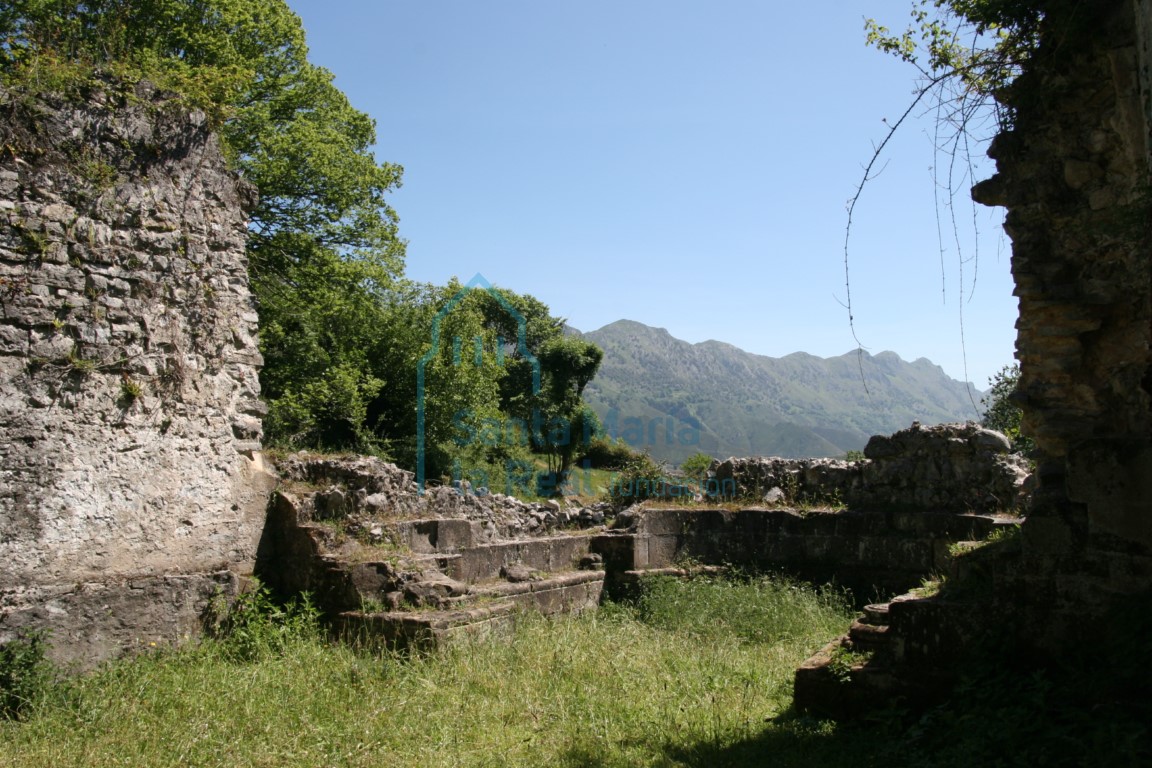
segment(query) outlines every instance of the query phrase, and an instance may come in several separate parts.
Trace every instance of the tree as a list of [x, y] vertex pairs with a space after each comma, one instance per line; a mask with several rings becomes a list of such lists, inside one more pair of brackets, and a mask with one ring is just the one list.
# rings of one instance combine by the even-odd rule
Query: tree
[[1022, 411], [1012, 398], [1016, 391], [1020, 375], [1019, 363], [1005, 366], [989, 379], [990, 389], [987, 395], [980, 400], [986, 409], [981, 424], [986, 427], [1001, 432], [1011, 440], [1015, 450], [1025, 454], [1031, 453], [1034, 448], [1033, 440], [1021, 433]]
[[539, 407], [545, 426], [539, 448], [549, 455], [549, 470], [558, 484], [562, 483], [576, 455], [587, 447], [603, 430], [594, 412], [581, 401], [583, 392], [598, 370], [603, 358], [603, 350], [596, 345], [573, 337], [557, 336], [546, 342], [538, 352], [544, 383], [539, 402]]
[[[601, 352], [593, 345], [563, 339], [563, 324], [538, 299], [503, 289], [471, 292], [439, 326], [439, 340], [465, 339], [506, 353], [504, 363], [463, 364], [451, 343], [433, 347], [433, 324], [462, 288], [457, 282], [441, 287], [414, 284], [402, 278], [404, 248], [387, 195], [400, 185], [402, 168], [374, 158], [375, 125], [334, 86], [331, 73], [308, 62], [303, 28], [284, 0], [14, 0], [0, 8], [0, 75], [8, 86], [51, 89], [81, 97], [89, 85], [130, 94], [130, 85], [145, 79], [170, 92], [188, 108], [203, 109], [222, 138], [229, 161], [260, 193], [251, 213], [248, 246], [251, 285], [259, 307], [263, 394], [271, 409], [265, 423], [268, 441], [282, 446], [389, 451], [411, 467], [417, 455], [417, 372], [423, 360], [428, 410], [422, 424], [435, 471], [442, 471], [464, 453], [487, 462], [508, 446], [465, 439], [502, 418], [529, 416], [539, 408], [583, 432], [598, 429], [594, 414], [582, 408], [581, 392], [598, 368]], [[540, 440], [565, 469], [579, 445]], [[532, 354], [541, 360], [543, 390], [534, 392]], [[526, 320], [526, 345], [518, 344], [519, 318]]]
[[[958, 239], [955, 201], [959, 191], [973, 184], [973, 152], [1013, 121], [1012, 110], [995, 97], [1016, 79], [1036, 48], [1045, 7], [1077, 0], [1055, 0], [1045, 3], [1010, 0], [912, 0], [911, 24], [899, 35], [872, 19], [866, 20], [867, 43], [914, 65], [921, 78], [905, 111], [890, 123], [886, 135], [876, 146], [849, 201], [843, 251], [846, 297], [844, 302], [852, 335], [863, 350], [856, 333], [849, 270], [849, 246], [856, 206], [889, 141], [912, 114], [927, 100], [926, 112], [935, 107], [933, 193], [943, 190], [952, 213], [951, 226]], [[978, 252], [968, 259], [959, 258], [959, 320], [963, 328], [965, 264], [971, 260], [978, 269]], [[941, 240], [941, 276], [944, 280], [944, 244]], [[976, 219], [973, 202], [973, 228]]]

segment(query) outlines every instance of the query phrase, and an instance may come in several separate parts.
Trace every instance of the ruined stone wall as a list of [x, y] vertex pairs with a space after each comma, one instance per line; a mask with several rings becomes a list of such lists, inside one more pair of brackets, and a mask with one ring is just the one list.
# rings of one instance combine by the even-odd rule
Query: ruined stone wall
[[712, 464], [715, 489], [738, 498], [758, 498], [768, 502], [815, 505], [846, 506], [852, 509], [917, 510], [932, 512], [992, 512], [1013, 510], [1023, 505], [1030, 466], [1021, 456], [1010, 453], [1010, 443], [1002, 434], [968, 423], [923, 427], [917, 424], [888, 436], [872, 436], [864, 451], [864, 460], [851, 462], [831, 459], [733, 458]]
[[56, 658], [94, 662], [138, 643], [170, 642], [197, 631], [200, 616], [213, 593], [232, 589], [238, 574], [251, 571], [271, 478], [262, 468], [256, 315], [247, 282], [244, 209], [254, 192], [229, 171], [203, 114], [190, 113], [143, 85], [126, 94], [111, 85], [86, 103], [0, 91], [0, 467], [0, 642], [22, 627], [49, 627]]
[[768, 509], [699, 509], [651, 507], [627, 510], [617, 518], [612, 530], [596, 538], [593, 549], [602, 555], [611, 580], [626, 572], [663, 569], [688, 563], [735, 567], [752, 571], [782, 572], [820, 584], [833, 583], [851, 589], [859, 600], [891, 597], [916, 586], [933, 575], [947, 573], [953, 560], [952, 547], [958, 542], [981, 541], [999, 527], [1018, 525], [1020, 519], [985, 515], [914, 511], [879, 511]]
[[1085, 606], [1107, 606], [1111, 597], [1152, 590], [1152, 311], [1152, 249], [1150, 203], [1149, 3], [1145, 0], [1098, 0], [1088, 3], [1054, 3], [1048, 11], [1041, 48], [1005, 99], [1015, 109], [1015, 125], [996, 139], [990, 152], [1000, 173], [973, 191], [978, 201], [1008, 207], [1006, 229], [1013, 241], [1013, 269], [1020, 305], [1017, 350], [1021, 363], [1020, 398], [1025, 414], [1024, 430], [1033, 436], [1042, 454], [1036, 503], [1024, 530], [1023, 594], [1034, 611], [1051, 623], [1082, 624]]

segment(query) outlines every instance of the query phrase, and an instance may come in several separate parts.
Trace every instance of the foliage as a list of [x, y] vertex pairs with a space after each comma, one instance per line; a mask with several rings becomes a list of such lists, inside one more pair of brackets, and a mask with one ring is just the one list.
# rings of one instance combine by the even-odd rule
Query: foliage
[[543, 421], [547, 426], [542, 435], [542, 444], [535, 446], [547, 453], [549, 460], [549, 471], [562, 478], [571, 466], [574, 458], [591, 444], [592, 440], [603, 432], [598, 417], [583, 401], [583, 392], [598, 370], [603, 358], [603, 350], [594, 344], [572, 337], [557, 335], [542, 344], [538, 354], [544, 384], [538, 404]]
[[264, 394], [277, 412], [269, 425], [269, 440], [294, 445], [364, 447], [365, 424], [350, 424], [385, 379], [369, 362], [385, 324], [381, 299], [400, 278], [405, 244], [398, 238], [396, 216], [384, 198], [400, 184], [401, 167], [374, 160], [375, 128], [369, 116], [352, 108], [327, 71], [308, 62], [302, 23], [283, 0], [98, 0], [80, 4], [51, 0], [16, 0], [0, 13], [0, 70], [7, 85], [75, 92], [145, 79], [172, 90], [187, 106], [205, 109], [222, 137], [231, 163], [260, 193], [250, 215], [249, 238], [250, 279], [260, 308]]
[[866, 20], [867, 43], [916, 66], [927, 82], [933, 84], [951, 80], [955, 87], [955, 96], [962, 101], [971, 96], [982, 102], [1012, 81], [1033, 51], [1042, 14], [1038, 3], [1015, 0], [914, 0], [909, 26], [899, 36], [873, 19]]
[[16, 638], [0, 645], [0, 720], [18, 720], [27, 717], [55, 681], [55, 670], [46, 657], [47, 635], [44, 631], [19, 632]]
[[370, 449], [375, 440], [365, 426], [368, 403], [382, 387], [384, 382], [348, 363], [342, 363], [324, 371], [321, 378], [303, 382], [299, 391], [289, 390], [272, 402], [265, 424], [270, 433], [276, 435], [280, 444], [334, 450], [353, 448], [363, 451]]
[[593, 438], [585, 448], [580, 457], [581, 462], [587, 462], [589, 467], [595, 469], [618, 470], [622, 469], [639, 454], [621, 438], [612, 438], [606, 435], [600, 435]]
[[708, 471], [714, 459], [711, 455], [703, 452], [697, 452], [683, 461], [680, 465], [680, 471], [689, 477], [699, 481], [706, 479]]
[[998, 431], [1008, 437], [1016, 451], [1026, 455], [1031, 454], [1035, 446], [1031, 438], [1021, 433], [1022, 411], [1012, 398], [1017, 390], [1020, 374], [1019, 363], [1005, 366], [989, 379], [990, 388], [988, 393], [980, 400], [985, 409], [981, 423], [984, 427]]
[[829, 671], [838, 682], [847, 683], [851, 680], [853, 668], [866, 663], [872, 656], [872, 652], [863, 652], [841, 645], [832, 652], [828, 667]]
[[225, 658], [232, 661], [249, 662], [281, 656], [289, 652], [296, 644], [317, 641], [322, 635], [319, 623], [320, 613], [306, 595], [282, 605], [277, 603], [265, 587], [258, 585], [252, 590], [240, 595], [229, 603], [221, 596], [214, 606], [214, 616], [209, 628], [209, 635], [216, 640], [218, 652]]
[[664, 467], [656, 462], [648, 453], [634, 453], [613, 478], [607, 493], [608, 500], [618, 509], [658, 496], [668, 481]]

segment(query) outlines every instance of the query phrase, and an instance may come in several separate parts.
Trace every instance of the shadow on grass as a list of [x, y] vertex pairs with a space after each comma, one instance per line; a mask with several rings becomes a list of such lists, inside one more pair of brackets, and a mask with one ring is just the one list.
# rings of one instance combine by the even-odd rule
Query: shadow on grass
[[1111, 663], [1025, 671], [1004, 666], [965, 676], [945, 702], [917, 714], [881, 705], [871, 721], [836, 725], [789, 713], [769, 723], [760, 734], [731, 744], [698, 743], [689, 747], [674, 746], [664, 749], [667, 765], [694, 768], [741, 768], [761, 765], [786, 768], [825, 768], [838, 766], [900, 768], [968, 768], [972, 766], [1052, 766], [1116, 768], [1146, 768], [1152, 764], [1152, 710], [1148, 698], [1152, 677], [1147, 670], [1134, 669], [1131, 662], [1144, 663], [1139, 656], [1125, 665]]
[[859, 724], [841, 725], [788, 713], [769, 722], [761, 733], [736, 743], [701, 742], [693, 745], [632, 744], [643, 752], [643, 758], [621, 756], [619, 749], [605, 750], [592, 743], [582, 743], [570, 748], [557, 765], [567, 768], [632, 768], [637, 764], [658, 766], [662, 768], [737, 768], [767, 766], [790, 768], [835, 768], [842, 766], [860, 767], [890, 765], [891, 750], [876, 738], [875, 725]]
[[861, 768], [874, 765], [891, 765], [891, 751], [879, 735], [887, 729], [863, 724], [834, 724], [789, 712], [775, 719], [759, 734], [733, 744], [700, 743], [687, 748], [680, 746], [669, 748], [666, 752], [670, 765], [692, 768], [740, 768], [756, 766], [770, 766], [782, 768], [836, 768], [843, 765]]

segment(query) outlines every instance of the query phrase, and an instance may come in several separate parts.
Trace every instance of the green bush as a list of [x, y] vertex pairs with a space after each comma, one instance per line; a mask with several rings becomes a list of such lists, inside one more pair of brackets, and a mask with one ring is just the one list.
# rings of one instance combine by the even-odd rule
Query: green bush
[[578, 463], [582, 464], [586, 461], [589, 469], [622, 470], [639, 455], [636, 451], [620, 438], [615, 439], [605, 436], [601, 436], [593, 439], [580, 458]]
[[714, 460], [712, 456], [706, 453], [701, 452], [697, 452], [683, 461], [680, 466], [680, 471], [694, 480], [701, 481], [706, 480], [708, 470]]
[[659, 497], [661, 489], [669, 482], [663, 469], [649, 454], [633, 453], [627, 462], [613, 475], [607, 493], [608, 499], [616, 508], [622, 508], [647, 499]]
[[1015, 399], [1020, 376], [1019, 364], [1015, 363], [1004, 367], [989, 379], [990, 388], [987, 395], [980, 400], [986, 410], [981, 421], [982, 426], [1001, 432], [1011, 441], [1013, 450], [1028, 456], [1034, 451], [1035, 445], [1032, 439], [1021, 432], [1023, 414]]
[[13, 720], [23, 719], [55, 682], [55, 668], [46, 658], [47, 642], [47, 633], [42, 631], [20, 632], [16, 639], [0, 645], [0, 719]]
[[282, 605], [276, 602], [266, 588], [261, 585], [229, 602], [220, 597], [215, 606], [215, 616], [208, 629], [208, 636], [216, 641], [224, 657], [234, 661], [253, 661], [280, 656], [297, 643], [317, 641], [322, 635], [319, 611], [311, 602], [307, 594]]
[[364, 451], [372, 449], [372, 436], [364, 426], [367, 419], [367, 405], [385, 383], [346, 363], [332, 368], [321, 377], [305, 383], [298, 392], [288, 391], [272, 403], [266, 425], [269, 441], [292, 448], [315, 447], [325, 450], [353, 448]]

